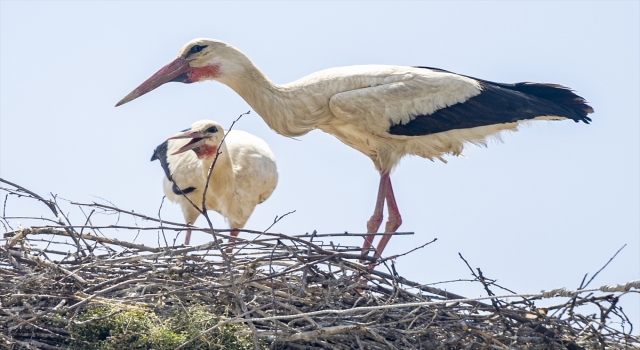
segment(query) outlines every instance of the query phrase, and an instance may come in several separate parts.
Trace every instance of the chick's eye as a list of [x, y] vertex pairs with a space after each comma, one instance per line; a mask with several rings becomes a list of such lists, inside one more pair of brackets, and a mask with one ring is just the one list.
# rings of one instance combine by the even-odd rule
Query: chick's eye
[[211, 133], [216, 133], [218, 131], [217, 127], [213, 126], [209, 128], [206, 131], [206, 132]]

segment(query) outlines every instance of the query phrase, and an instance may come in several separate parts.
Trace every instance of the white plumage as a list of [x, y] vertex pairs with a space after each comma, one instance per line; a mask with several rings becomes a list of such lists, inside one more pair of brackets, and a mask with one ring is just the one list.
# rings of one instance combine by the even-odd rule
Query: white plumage
[[[278, 176], [275, 157], [269, 147], [262, 139], [243, 131], [234, 130], [227, 132], [223, 144], [221, 142], [225, 132], [221, 126], [213, 121], [203, 120], [192, 124], [191, 128], [171, 137], [167, 141], [156, 148], [152, 160], [159, 159], [165, 171], [164, 190], [167, 197], [172, 201], [180, 204], [186, 224], [192, 224], [200, 214], [207, 175], [219, 149], [219, 155], [211, 174], [206, 196], [206, 208], [217, 212], [224, 216], [233, 230], [243, 228], [253, 211], [256, 205], [266, 200], [276, 187]], [[189, 244], [190, 230], [185, 240], [185, 244]], [[231, 235], [235, 236], [239, 233], [232, 230]]]
[[[290, 83], [282, 85], [274, 84], [239, 50], [223, 42], [211, 39], [195, 39], [185, 45], [176, 58], [120, 101], [116, 106], [126, 103], [170, 81], [189, 83], [207, 80], [216, 80], [227, 85], [243, 97], [274, 131], [284, 136], [299, 136], [317, 128], [333, 135], [344, 143], [370, 157], [381, 176], [374, 216], [367, 222], [367, 232], [376, 233], [382, 221], [382, 209], [386, 200], [390, 214], [384, 232], [395, 232], [402, 222], [394, 197], [389, 175], [403, 156], [411, 154], [430, 159], [443, 159], [443, 155], [459, 155], [466, 143], [485, 145], [488, 137], [497, 136], [503, 130], [516, 130], [520, 123], [538, 119], [547, 120], [570, 119], [587, 123], [591, 120], [586, 116], [594, 110], [579, 96], [561, 85], [530, 83], [501, 84], [461, 75], [435, 68], [398, 66], [368, 65], [333, 68], [317, 72]], [[374, 256], [380, 255], [390, 237], [386, 235], [381, 239]], [[363, 253], [370, 247], [374, 236], [368, 236], [363, 246]]]

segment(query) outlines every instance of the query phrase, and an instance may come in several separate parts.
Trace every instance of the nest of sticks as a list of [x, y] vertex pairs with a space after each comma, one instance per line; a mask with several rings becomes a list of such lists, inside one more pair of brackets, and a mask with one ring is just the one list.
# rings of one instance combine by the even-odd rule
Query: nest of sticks
[[[392, 265], [393, 256], [379, 260], [361, 256], [359, 248], [324, 243], [327, 237], [347, 234], [326, 234], [288, 235], [266, 231], [243, 230], [250, 239], [240, 239], [228, 244], [226, 229], [191, 228], [212, 235], [210, 243], [194, 246], [170, 244], [167, 237], [186, 230], [187, 226], [97, 203], [64, 203], [85, 213], [83, 222], [73, 224], [62, 210], [59, 198], [46, 199], [16, 184], [0, 179], [5, 199], [15, 197], [32, 201], [49, 213], [28, 217], [35, 223], [27, 227], [16, 227], [16, 218], [3, 214], [4, 240], [0, 248], [0, 345], [13, 349], [52, 349], [85, 348], [97, 346], [74, 338], [78, 327], [88, 327], [128, 309], [153, 311], [157, 314], [171, 313], [176, 308], [202, 307], [221, 318], [171, 348], [196, 349], [214, 348], [206, 338], [226, 325], [237, 324], [236, 332], [251, 338], [249, 348], [302, 349], [638, 349], [638, 339], [633, 336], [631, 323], [617, 303], [621, 295], [639, 286], [637, 282], [600, 289], [609, 293], [557, 290], [531, 295], [519, 295], [507, 290], [501, 297], [492, 293], [498, 286], [478, 269], [473, 283], [482, 283], [489, 297], [470, 299], [430, 286], [410, 281], [398, 275]], [[158, 245], [154, 247], [113, 238], [112, 233], [129, 233], [131, 237], [144, 230], [158, 233]], [[109, 305], [110, 314], [80, 320], [85, 311]], [[535, 305], [542, 298], [565, 297], [554, 306], [542, 308]], [[376, 270], [369, 270], [360, 259], [378, 264]], [[128, 217], [137, 223], [129, 226], [122, 224]], [[99, 217], [112, 223], [98, 225]], [[234, 248], [232, 255], [224, 252], [230, 245]]]

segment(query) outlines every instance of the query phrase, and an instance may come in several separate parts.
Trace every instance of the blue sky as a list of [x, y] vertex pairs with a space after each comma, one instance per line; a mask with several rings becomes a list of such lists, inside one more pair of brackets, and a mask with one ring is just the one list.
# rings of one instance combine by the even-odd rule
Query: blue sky
[[[88, 202], [102, 196], [120, 207], [154, 215], [162, 200], [162, 169], [148, 160], [156, 144], [199, 119], [213, 119], [225, 126], [250, 107], [228, 87], [212, 82], [188, 85], [170, 83], [124, 106], [113, 108], [115, 103], [170, 60], [184, 43], [195, 37], [219, 38], [243, 50], [272, 81], [283, 84], [323, 68], [359, 64], [427, 65], [497, 82], [556, 82], [572, 88], [595, 108], [592, 125], [542, 121], [503, 136], [504, 143], [490, 142], [488, 148], [468, 146], [464, 158], [448, 158], [448, 165], [415, 157], [405, 158], [391, 177], [404, 222], [399, 231], [414, 231], [416, 235], [392, 238], [385, 253], [391, 256], [438, 237], [438, 242], [395, 262], [400, 274], [415, 281], [429, 283], [470, 277], [458, 251], [487, 275], [521, 294], [559, 287], [577, 288], [584, 274], [596, 272], [624, 243], [629, 244], [592, 285], [620, 283], [640, 278], [640, 70], [640, 6], [638, 2], [284, 2], [38, 2], [4, 1], [0, 2], [0, 176], [43, 194], [52, 192], [69, 199]], [[375, 203], [378, 176], [369, 159], [318, 130], [294, 140], [274, 134], [255, 112], [242, 118], [236, 127], [265, 139], [276, 155], [281, 180], [270, 200], [258, 206], [246, 228], [265, 229], [276, 216], [296, 209], [273, 229], [290, 235], [308, 232], [364, 232]], [[640, 327], [640, 297], [628, 294], [621, 302]], [[445, 288], [470, 297], [484, 294], [482, 289], [462, 282]], [[27, 204], [11, 198], [7, 207], [13, 216], [33, 210]], [[178, 221], [183, 218], [177, 205], [164, 204], [163, 218]], [[155, 233], [137, 239], [155, 245]], [[192, 243], [203, 243], [209, 237], [195, 234]], [[214, 215], [216, 227], [227, 227], [223, 219]], [[335, 239], [334, 243], [355, 244], [361, 242]]]

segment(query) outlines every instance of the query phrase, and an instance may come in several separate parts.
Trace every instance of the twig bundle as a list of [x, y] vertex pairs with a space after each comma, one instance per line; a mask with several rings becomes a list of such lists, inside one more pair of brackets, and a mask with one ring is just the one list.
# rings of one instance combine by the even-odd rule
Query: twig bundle
[[[293, 236], [277, 233], [246, 230], [254, 238], [235, 240], [233, 255], [226, 254], [228, 231], [209, 228], [190, 228], [213, 235], [211, 243], [195, 246], [169, 245], [165, 233], [185, 231], [188, 226], [122, 210], [112, 205], [73, 203], [88, 216], [80, 226], [69, 221], [54, 199], [48, 200], [15, 184], [0, 179], [9, 186], [0, 188], [8, 194], [43, 201], [53, 214], [53, 218], [39, 217], [46, 225], [14, 228], [9, 224], [12, 219], [3, 213], [4, 243], [0, 250], [0, 343], [7, 348], [60, 349], [79, 346], [73, 328], [90, 326], [123, 310], [152, 310], [158, 314], [170, 313], [172, 309], [199, 305], [222, 317], [219, 322], [180, 344], [177, 348], [208, 348], [203, 339], [220, 327], [233, 323], [247, 325], [237, 333], [253, 336], [253, 348], [303, 349], [638, 349], [629, 320], [617, 304], [621, 294], [568, 293], [569, 299], [547, 308], [537, 308], [534, 302], [559, 293], [507, 297], [493, 295], [494, 282], [484, 277], [479, 269], [475, 277], [487, 290], [489, 303], [471, 299], [406, 280], [387, 265], [392, 257], [377, 262], [390, 273], [369, 269], [358, 261], [375, 262], [370, 256], [362, 256], [358, 247], [336, 247], [321, 240], [327, 236], [348, 234], [315, 234]], [[115, 229], [123, 231], [153, 230], [165, 239], [156, 248], [108, 237]], [[84, 321], [78, 318], [84, 311], [100, 306], [109, 306], [112, 313]], [[112, 225], [93, 225], [94, 213], [114, 214], [118, 221]], [[149, 226], [118, 224], [124, 215], [154, 223]], [[599, 313], [587, 315], [579, 313], [584, 309], [593, 310], [593, 305]]]

